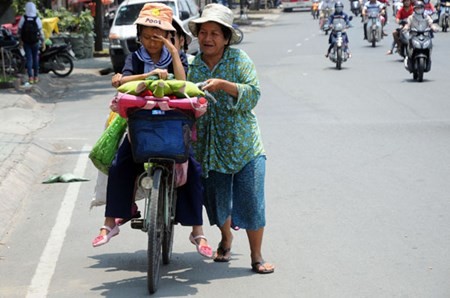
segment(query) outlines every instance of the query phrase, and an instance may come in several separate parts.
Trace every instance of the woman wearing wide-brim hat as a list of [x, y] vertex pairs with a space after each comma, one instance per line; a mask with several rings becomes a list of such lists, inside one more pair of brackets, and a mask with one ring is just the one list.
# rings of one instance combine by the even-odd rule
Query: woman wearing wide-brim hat
[[198, 139], [194, 146], [197, 158], [202, 165], [205, 191], [205, 205], [211, 225], [219, 226], [222, 238], [214, 257], [215, 262], [228, 262], [231, 258], [231, 249], [233, 237], [231, 229], [239, 227], [246, 230], [250, 245], [252, 270], [257, 273], [274, 273], [274, 266], [264, 261], [261, 251], [265, 222], [265, 209], [264, 186], [266, 157], [256, 116], [253, 110], [260, 99], [260, 89], [259, 82], [254, 64], [244, 51], [229, 47], [238, 41], [239, 37], [232, 26], [234, 16], [231, 10], [221, 4], [208, 4], [204, 9], [200, 18], [189, 22], [189, 28], [193, 35], [198, 37], [200, 51], [190, 65], [188, 75], [189, 81], [206, 83], [203, 89], [209, 91], [217, 99], [216, 103], [210, 102], [207, 113], [197, 120]]

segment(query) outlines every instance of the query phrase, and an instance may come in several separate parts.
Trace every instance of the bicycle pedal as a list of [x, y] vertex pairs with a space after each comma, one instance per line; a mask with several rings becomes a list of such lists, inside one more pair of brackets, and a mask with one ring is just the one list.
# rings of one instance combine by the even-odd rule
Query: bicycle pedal
[[137, 218], [135, 219], [131, 219], [130, 226], [131, 224], [131, 228], [136, 229], [142, 229], [144, 225], [144, 220], [142, 219]]

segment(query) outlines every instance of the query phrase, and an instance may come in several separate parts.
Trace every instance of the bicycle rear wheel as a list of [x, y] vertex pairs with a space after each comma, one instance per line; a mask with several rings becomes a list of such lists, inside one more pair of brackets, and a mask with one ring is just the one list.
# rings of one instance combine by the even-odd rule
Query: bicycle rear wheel
[[155, 293], [158, 287], [160, 278], [161, 250], [164, 226], [163, 213], [162, 209], [163, 205], [161, 200], [164, 196], [164, 182], [161, 184], [162, 176], [162, 169], [156, 168], [153, 174], [153, 183], [148, 207], [147, 218], [148, 248], [147, 255], [148, 259], [147, 280], [148, 290], [150, 294]]

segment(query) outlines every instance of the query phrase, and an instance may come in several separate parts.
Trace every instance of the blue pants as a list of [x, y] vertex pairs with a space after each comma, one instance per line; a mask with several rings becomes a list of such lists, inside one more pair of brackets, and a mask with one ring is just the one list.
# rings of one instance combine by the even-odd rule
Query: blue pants
[[211, 225], [223, 226], [228, 217], [231, 217], [232, 225], [248, 230], [257, 230], [265, 226], [265, 197], [264, 192], [265, 170], [266, 156], [259, 156], [247, 164], [238, 172], [234, 174], [225, 174], [214, 171], [208, 173], [208, 178], [204, 178], [205, 196], [205, 205]]
[[[134, 162], [131, 149], [131, 145], [127, 137], [125, 137], [117, 152], [112, 164], [109, 170], [107, 188], [107, 198], [105, 212], [105, 217], [124, 218], [129, 218], [132, 216], [131, 211], [131, 207], [134, 200], [135, 186], [136, 179], [144, 170], [143, 164]], [[189, 159], [188, 175], [186, 184], [178, 189], [178, 196], [176, 212], [176, 219], [180, 224], [189, 226], [194, 225], [202, 225], [203, 192], [201, 178], [201, 168], [199, 164], [191, 155]]]
[[34, 77], [38, 77], [39, 69], [39, 43], [33, 44], [24, 43], [23, 45], [26, 56], [26, 61], [27, 73], [29, 77], [29, 78]]

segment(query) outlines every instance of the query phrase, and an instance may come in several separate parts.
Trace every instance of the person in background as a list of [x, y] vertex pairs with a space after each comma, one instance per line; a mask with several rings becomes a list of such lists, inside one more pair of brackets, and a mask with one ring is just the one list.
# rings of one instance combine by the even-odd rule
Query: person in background
[[192, 37], [191, 33], [184, 29], [183, 25], [181, 21], [181, 20], [174, 16], [173, 19], [172, 24], [175, 28], [176, 29], [176, 33], [174, 37], [174, 41], [173, 41], [176, 48], [185, 53], [187, 57], [189, 63], [193, 60], [194, 56], [187, 53], [189, 45], [192, 41]]
[[[26, 3], [25, 8], [25, 15], [22, 16], [18, 24], [20, 40], [26, 55], [26, 64], [27, 72], [30, 84], [38, 83], [39, 79], [38, 77], [39, 71], [39, 49], [42, 45], [44, 51], [45, 49], [45, 45], [44, 34], [41, 20], [38, 16], [36, 6], [32, 1]], [[33, 32], [32, 35], [37, 35], [30, 39], [22, 37], [24, 34], [23, 29], [26, 20], [35, 21], [37, 26], [37, 32]]]
[[377, 0], [368, 0], [364, 5], [362, 11], [362, 16], [364, 20], [363, 30], [364, 32], [364, 40], [367, 40], [367, 17], [370, 13], [374, 13], [374, 12], [379, 14], [382, 30], [382, 34], [383, 36], [387, 36], [387, 35], [384, 30], [385, 20], [385, 5]]
[[266, 223], [264, 186], [266, 157], [257, 120], [254, 109], [260, 98], [260, 87], [254, 63], [244, 51], [231, 47], [239, 38], [233, 27], [233, 12], [228, 8], [219, 4], [209, 4], [204, 7], [201, 17], [189, 22], [189, 30], [199, 39], [200, 51], [189, 66], [188, 81], [203, 83], [203, 90], [209, 91], [217, 100], [209, 105], [206, 114], [197, 120], [198, 139], [194, 144], [195, 154], [202, 167], [205, 196], [205, 205], [211, 226], [217, 225], [221, 233], [221, 240], [213, 259], [217, 262], [229, 262], [231, 258], [231, 249], [233, 238], [231, 229], [239, 227], [246, 230], [250, 246], [251, 268], [255, 273], [274, 273], [275, 267], [264, 260], [261, 252], [264, 229]]
[[413, 7], [411, 4], [411, 0], [403, 0], [403, 5], [398, 11], [396, 17], [396, 23], [399, 24], [399, 28], [393, 31], [392, 35], [393, 37], [393, 42], [391, 46], [391, 49], [387, 52], [387, 56], [393, 54], [395, 48], [397, 45], [397, 50], [401, 48], [400, 32], [406, 22], [407, 18], [414, 12]]

